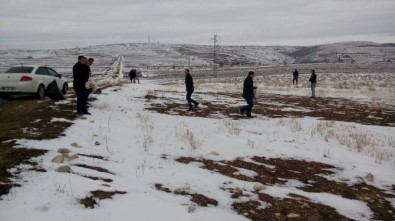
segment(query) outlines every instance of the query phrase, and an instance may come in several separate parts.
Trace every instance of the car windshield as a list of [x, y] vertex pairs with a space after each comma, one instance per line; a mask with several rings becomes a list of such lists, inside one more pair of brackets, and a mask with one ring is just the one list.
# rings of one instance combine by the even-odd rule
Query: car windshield
[[4, 73], [22, 73], [24, 74], [31, 73], [34, 68], [35, 67], [13, 67], [9, 69]]

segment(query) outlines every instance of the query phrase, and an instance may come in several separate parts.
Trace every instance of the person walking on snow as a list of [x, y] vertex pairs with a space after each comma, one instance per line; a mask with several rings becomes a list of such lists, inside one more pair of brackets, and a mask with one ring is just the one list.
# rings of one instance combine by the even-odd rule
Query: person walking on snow
[[185, 77], [186, 93], [187, 91], [186, 98], [187, 102], [188, 100], [189, 107], [188, 111], [192, 111], [193, 109], [192, 103], [193, 103], [195, 108], [199, 105], [199, 103], [191, 98], [193, 91], [194, 93], [193, 79], [190, 73], [189, 69], [185, 69], [184, 71]]
[[315, 71], [313, 68], [311, 71], [311, 76], [309, 80], [311, 82], [311, 86], [312, 96], [309, 98], [315, 98], [315, 89], [316, 87], [317, 77], [315, 73]]
[[245, 112], [247, 118], [252, 118], [255, 117], [251, 115], [252, 109], [254, 105], [254, 104], [253, 100], [255, 99], [254, 90], [257, 88], [253, 86], [253, 82], [254, 74], [256, 74], [252, 71], [250, 71], [244, 81], [242, 98], [243, 97], [246, 100], [247, 104], [247, 105], [241, 108], [240, 109], [240, 113], [244, 116]]
[[296, 86], [298, 83], [298, 79], [299, 73], [296, 68], [293, 73], [293, 85], [294, 85], [296, 81]]

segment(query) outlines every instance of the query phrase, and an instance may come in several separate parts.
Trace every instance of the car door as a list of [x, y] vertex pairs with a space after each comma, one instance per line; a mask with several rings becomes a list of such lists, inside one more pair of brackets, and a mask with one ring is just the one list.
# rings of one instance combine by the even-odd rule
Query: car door
[[35, 73], [38, 85], [39, 84], [43, 83], [46, 89], [48, 85], [52, 80], [53, 82], [53, 78], [50, 76], [48, 71], [46, 67], [38, 67]]
[[59, 90], [63, 90], [62, 89], [64, 83], [62, 79], [61, 79], [59, 74], [54, 70], [51, 68], [47, 67], [47, 69], [51, 77], [53, 77], [54, 81], [55, 79], [58, 86]]

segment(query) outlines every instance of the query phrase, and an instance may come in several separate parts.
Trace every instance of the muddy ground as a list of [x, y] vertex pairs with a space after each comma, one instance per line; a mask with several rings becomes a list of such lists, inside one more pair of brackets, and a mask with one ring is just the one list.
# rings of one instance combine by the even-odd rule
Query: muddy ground
[[[325, 120], [352, 122], [368, 125], [389, 126], [395, 126], [395, 106], [373, 106], [369, 103], [341, 98], [322, 98], [318, 97], [314, 98], [310, 98], [306, 96], [298, 96], [271, 94], [261, 94], [253, 107], [253, 114], [259, 117], [280, 118], [286, 117], [291, 118], [312, 117]], [[173, 99], [165, 97], [158, 97], [154, 94], [175, 93], [180, 92], [173, 92], [156, 90], [151, 94], [144, 96], [151, 105], [146, 109], [161, 113], [173, 115], [177, 115], [199, 117], [224, 118], [231, 118], [236, 120], [244, 117], [240, 114], [239, 109], [240, 105], [245, 105], [245, 101], [240, 96], [240, 94], [224, 93], [209, 93], [201, 92], [193, 94], [196, 96], [216, 96], [216, 103], [200, 100], [202, 105], [194, 111], [186, 112], [187, 106], [186, 101]]]
[[30, 164], [33, 170], [40, 172], [46, 172], [39, 165], [30, 159], [46, 153], [46, 150], [19, 148], [15, 148], [15, 143], [14, 139], [30, 139], [39, 140], [55, 138], [63, 135], [64, 130], [73, 123], [67, 122], [50, 121], [54, 118], [63, 118], [69, 120], [74, 120], [77, 116], [74, 111], [75, 107], [75, 103], [62, 104], [58, 104], [48, 98], [37, 100], [29, 96], [21, 96], [23, 97], [10, 98], [6, 100], [0, 100], [0, 176], [0, 195], [7, 194], [12, 186], [19, 186], [9, 179], [18, 176], [18, 172], [11, 174], [8, 170], [20, 164]]
[[[243, 158], [230, 161], [220, 161], [218, 162], [202, 158], [198, 159], [187, 157], [182, 157], [177, 159], [178, 163], [188, 164], [192, 162], [198, 162], [202, 164], [201, 168], [239, 180], [251, 182], [258, 182], [267, 186], [274, 186], [279, 187], [287, 185], [287, 181], [300, 181], [303, 185], [296, 188], [304, 191], [314, 193], [329, 193], [340, 196], [344, 198], [366, 202], [368, 206], [374, 214], [372, 219], [379, 220], [395, 220], [395, 210], [387, 199], [395, 197], [395, 186], [388, 187], [391, 191], [382, 190], [367, 184], [365, 178], [361, 177], [358, 183], [350, 185], [347, 179], [341, 180], [330, 180], [326, 178], [343, 169], [317, 162], [310, 162], [301, 160], [277, 158], [270, 159], [263, 157], [256, 156], [246, 160]], [[286, 198], [281, 199], [273, 197], [263, 191], [255, 191], [251, 192], [241, 187], [229, 187], [229, 183], [224, 183], [221, 189], [230, 193], [234, 200], [233, 209], [242, 215], [254, 221], [275, 220], [351, 220], [339, 214], [332, 208], [312, 201], [302, 196], [293, 194]], [[254, 171], [258, 175], [251, 177], [246, 176], [237, 173], [239, 168]], [[240, 200], [246, 197], [250, 198], [253, 194], [257, 195], [259, 201], [255, 200]], [[264, 206], [261, 202], [265, 202]]]

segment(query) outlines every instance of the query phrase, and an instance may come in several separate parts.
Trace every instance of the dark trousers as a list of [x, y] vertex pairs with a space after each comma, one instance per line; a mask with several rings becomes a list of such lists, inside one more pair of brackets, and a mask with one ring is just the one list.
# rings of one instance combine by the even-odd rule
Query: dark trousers
[[87, 111], [87, 106], [88, 90], [84, 87], [80, 88], [75, 88], [75, 91], [77, 95], [77, 112], [80, 113], [86, 113]]
[[135, 77], [133, 78], [131, 78], [131, 83], [136, 83], [136, 79], [139, 85], [139, 78]]
[[241, 110], [243, 113], [246, 112], [246, 116], [249, 117], [251, 116], [252, 109], [254, 105], [253, 100], [253, 98], [248, 97], [246, 98], [245, 99], [248, 105], [245, 106], [241, 108]]
[[93, 89], [89, 88], [91, 89], [87, 89], [86, 95], [87, 93], [86, 98], [86, 102], [88, 105], [88, 100], [89, 96], [93, 91]]
[[187, 92], [186, 97], [186, 99], [188, 102], [190, 109], [193, 109], [192, 104], [193, 102], [195, 105], [199, 103], [197, 102], [191, 98], [193, 91], [189, 91], [191, 92]]
[[295, 81], [297, 85], [298, 83], [298, 77], [293, 77], [293, 84], [295, 84]]

